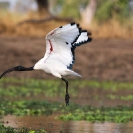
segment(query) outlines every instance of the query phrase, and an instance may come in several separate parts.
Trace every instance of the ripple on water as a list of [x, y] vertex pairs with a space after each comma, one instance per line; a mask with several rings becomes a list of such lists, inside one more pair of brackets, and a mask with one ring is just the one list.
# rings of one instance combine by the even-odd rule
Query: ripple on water
[[9, 116], [5, 116], [2, 120], [1, 118], [1, 122], [3, 122], [4, 126], [10, 126], [15, 128], [19, 128], [26, 127], [32, 129], [40, 129], [44, 128], [47, 132], [51, 132], [58, 133], [61, 131], [63, 131], [63, 133], [133, 133], [133, 122], [125, 123], [119, 123], [121, 124], [115, 123], [111, 123], [107, 122], [101, 123], [92, 123], [85, 121], [67, 121], [67, 122], [56, 119], [54, 118], [58, 116], [57, 115], [45, 116], [26, 116], [20, 117], [8, 115]]

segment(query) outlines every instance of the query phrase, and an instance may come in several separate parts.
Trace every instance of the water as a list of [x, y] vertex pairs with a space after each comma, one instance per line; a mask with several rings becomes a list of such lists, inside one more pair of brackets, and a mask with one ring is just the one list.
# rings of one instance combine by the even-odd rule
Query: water
[[[3, 125], [4, 123], [4, 126], [8, 126], [16, 128], [21, 128], [26, 127], [30, 129], [40, 129], [44, 128], [48, 133], [61, 133], [62, 130], [62, 133], [133, 133], [133, 122], [125, 123], [112, 123], [108, 122], [100, 123], [93, 123], [85, 121], [67, 121], [67, 122], [56, 119], [54, 118], [59, 116], [56, 113], [56, 115], [46, 116], [25, 116], [21, 117], [8, 115], [9, 116], [4, 116], [4, 118], [0, 120]], [[131, 105], [132, 103], [132, 99], [127, 99], [133, 92], [133, 88], [129, 88], [125, 89], [125, 88], [113, 90], [109, 89], [101, 89], [100, 87], [96, 88], [90, 88], [86, 87], [78, 88], [77, 86], [78, 92], [76, 95], [72, 95], [72, 93], [70, 93], [71, 95], [70, 104], [75, 103], [80, 104], [86, 106], [86, 105], [90, 105], [98, 107], [105, 106], [114, 107], [119, 105], [126, 106]], [[62, 104], [66, 104], [64, 102], [64, 96], [60, 96], [48, 97], [44, 96], [44, 94], [32, 95], [33, 91], [26, 91], [27, 94], [31, 94], [30, 96], [24, 97], [25, 95], [21, 97], [14, 99], [15, 100], [19, 100], [23, 99], [28, 100], [35, 100], [33, 99], [40, 100], [44, 100], [44, 99], [52, 103], [54, 101], [62, 102]], [[125, 99], [124, 101], [121, 97], [122, 95]], [[117, 96], [115, 97], [111, 97], [112, 95]], [[8, 96], [7, 98], [9, 100], [10, 100]], [[0, 99], [3, 100], [3, 97]], [[26, 88], [30, 90], [28, 87]], [[75, 94], [75, 90], [73, 93]], [[16, 94], [14, 93], [14, 95], [18, 95]], [[72, 88], [75, 89], [77, 88]]]
[[121, 124], [115, 123], [111, 123], [107, 122], [101, 123], [92, 123], [85, 121], [69, 121], [65, 122], [54, 118], [58, 116], [53, 115], [49, 116], [26, 116], [20, 117], [8, 115], [9, 116], [5, 116], [1, 121], [5, 126], [10, 126], [15, 128], [19, 128], [26, 127], [30, 129], [40, 129], [44, 128], [48, 133], [60, 133], [62, 130], [62, 133], [133, 133], [133, 122], [125, 123], [119, 123]]

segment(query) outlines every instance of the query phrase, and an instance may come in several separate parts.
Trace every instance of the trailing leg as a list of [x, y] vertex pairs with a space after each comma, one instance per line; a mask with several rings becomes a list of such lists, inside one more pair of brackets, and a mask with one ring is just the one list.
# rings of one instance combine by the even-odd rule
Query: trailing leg
[[70, 97], [68, 91], [68, 81], [66, 79], [62, 78], [61, 78], [66, 84], [66, 93], [65, 98], [66, 106], [70, 105], [69, 104], [69, 101]]

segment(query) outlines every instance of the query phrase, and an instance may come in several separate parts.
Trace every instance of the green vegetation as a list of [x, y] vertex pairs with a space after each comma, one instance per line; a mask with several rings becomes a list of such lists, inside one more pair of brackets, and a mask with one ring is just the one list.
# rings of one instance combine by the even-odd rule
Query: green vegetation
[[36, 130], [26, 129], [28, 128], [17, 129], [10, 127], [5, 127], [4, 125], [0, 124], [0, 129], [1, 133], [47, 133], [44, 129]]
[[96, 15], [95, 17], [97, 21], [101, 22], [105, 22], [110, 20], [115, 17], [116, 19], [120, 21], [125, 20], [125, 18], [128, 18], [130, 13], [129, 9], [128, 5], [129, 6], [127, 1], [125, 0], [114, 0], [116, 1], [110, 0], [99, 0], [98, 3], [98, 5]]
[[[40, 96], [46, 97], [64, 97], [65, 93], [65, 84], [60, 80], [59, 79], [55, 80], [47, 80], [29, 79], [25, 79], [7, 78], [3, 78], [0, 82], [0, 99], [5, 100], [9, 99], [11, 100], [29, 98], [34, 99], [34, 97]], [[118, 93], [118, 96], [120, 96], [119, 91], [133, 90], [133, 83], [131, 82], [122, 82], [104, 81], [95, 81], [81, 80], [81, 78], [79, 83], [79, 80], [70, 80], [69, 85], [70, 89], [69, 90], [70, 95], [71, 93], [71, 97], [76, 97], [83, 89], [91, 91], [101, 89], [101, 92], [103, 89], [105, 93], [107, 91], [111, 91], [108, 93]], [[111, 96], [107, 96], [108, 99]], [[116, 96], [117, 98], [117, 95]]]
[[[70, 106], [66, 107], [64, 102], [60, 101], [61, 102], [57, 102], [55, 99], [54, 102], [48, 100], [54, 97], [57, 99], [61, 98], [60, 97], [64, 99], [65, 89], [65, 84], [60, 80], [50, 80], [26, 79], [6, 78], [2, 78], [0, 84], [0, 116], [8, 115], [8, 114], [20, 116], [29, 115], [47, 115], [56, 114], [56, 113], [60, 114], [59, 119], [66, 120], [84, 120], [93, 122], [100, 121], [121, 122], [125, 122], [132, 121], [133, 119], [133, 106], [125, 106], [107, 107], [107, 105], [103, 107], [99, 107], [87, 105], [85, 106], [74, 103], [70, 101]], [[100, 81], [95, 81], [81, 80], [81, 78], [79, 83], [79, 80], [70, 80], [69, 85], [69, 89], [72, 99], [77, 98], [79, 94], [83, 95], [89, 92], [88, 95], [90, 95], [91, 99], [97, 102], [99, 102], [103, 97], [103, 95], [105, 100], [110, 100], [110, 102], [114, 102], [114, 100], [129, 101], [132, 103], [132, 98], [133, 100], [131, 93], [133, 90], [133, 83], [131, 82], [120, 82], [104, 81], [98, 82]], [[100, 94], [104, 93], [107, 95]], [[101, 93], [97, 93], [100, 91]], [[123, 96], [123, 92], [124, 90], [124, 94]]]
[[77, 0], [72, 0], [74, 1], [70, 0], [65, 1], [63, 0], [57, 0], [57, 2], [56, 2], [54, 7], [53, 5], [53, 8], [55, 12], [58, 11], [59, 8], [61, 8], [59, 14], [60, 12], [60, 16], [66, 17], [70, 17], [74, 18], [72, 17], [76, 18], [80, 18], [80, 11], [79, 13], [80, 9], [81, 8], [85, 8], [85, 7], [89, 1], [87, 0], [81, 0], [83, 1]]
[[[32, 97], [32, 98], [38, 96], [44, 96], [44, 100], [45, 98], [45, 96], [50, 97], [60, 96], [64, 96], [65, 94], [65, 84], [59, 80], [58, 81], [54, 80], [45, 80], [29, 79], [24, 79], [6, 78], [2, 78], [0, 84], [0, 99], [10, 99], [12, 100], [17, 99], [21, 99], [25, 98]], [[73, 96], [75, 92], [76, 93], [77, 93], [76, 90], [72, 89], [71, 88], [70, 92]]]
[[[97, 8], [95, 18], [96, 21], [101, 22], [105, 22], [110, 20], [115, 17], [116, 19], [122, 21], [120, 20], [124, 20], [124, 19], [129, 17], [130, 16], [130, 12], [128, 2], [125, 0], [98, 0], [97, 3]], [[54, 8], [56, 11], [56, 8], [62, 7], [61, 14], [61, 15], [66, 17], [67, 16], [71, 17], [80, 18], [80, 10], [82, 10], [82, 11], [86, 8], [87, 4], [91, 1], [89, 0], [82, 0], [84, 1], [76, 0], [72, 0], [74, 1], [69, 0], [65, 1], [61, 0], [57, 0], [57, 2]]]
[[6, 115], [8, 114], [13, 115], [17, 115], [21, 116], [26, 115], [44, 115], [42, 114], [50, 115], [55, 111], [58, 109], [59, 105], [53, 103], [53, 104], [48, 103], [48, 102], [43, 101], [39, 101], [33, 100], [35, 101], [31, 100], [33, 101], [16, 101], [12, 102], [8, 101], [1, 101], [0, 104], [0, 115]]
[[59, 118], [63, 120], [84, 120], [92, 122], [104, 122], [104, 121], [120, 123], [128, 122], [133, 120], [133, 106], [128, 107], [124, 106], [112, 107], [100, 107], [100, 108], [89, 106], [87, 106], [85, 107], [68, 112], [70, 113], [60, 115], [60, 117]]
[[128, 107], [128, 106], [107, 107], [97, 107], [86, 105], [88, 106], [84, 106], [73, 104], [70, 105], [72, 106], [66, 107], [67, 106], [60, 104], [62, 103], [53, 103], [41, 101], [36, 101], [36, 100], [34, 101], [17, 101], [13, 102], [5, 101], [0, 103], [0, 115], [5, 115], [9, 114], [14, 115], [22, 115], [20, 116], [27, 115], [50, 115], [58, 113], [60, 114], [59, 118], [62, 120], [84, 120], [92, 122], [101, 122], [105, 121], [121, 123], [119, 122], [125, 122], [132, 121], [133, 119], [133, 105]]
[[133, 95], [121, 96], [113, 95], [111, 94], [107, 96], [109, 98], [113, 100], [117, 99], [125, 101], [133, 100]]
[[[50, 98], [53, 97], [64, 97], [65, 93], [65, 84], [60, 80], [47, 80], [29, 79], [25, 79], [7, 78], [3, 78], [0, 82], [0, 100], [13, 100], [11, 101], [18, 100], [29, 99], [29, 96], [31, 100], [35, 98], [36, 97], [39, 101], [41, 96], [44, 99], [48, 97]], [[73, 80], [71, 79], [69, 83], [69, 92], [71, 95], [71, 97], [75, 98], [82, 92], [83, 94], [83, 90], [86, 91], [93, 92], [94, 90], [96, 94], [99, 89], [102, 93], [103, 91], [108, 94], [103, 97], [111, 99], [116, 99], [121, 97], [121, 100], [124, 100], [123, 96], [124, 97], [128, 97], [127, 100], [132, 100], [132, 96], [131, 93], [133, 90], [133, 83], [131, 82], [123, 82], [103, 81], [95, 81], [81, 80], [81, 78], [79, 83], [79, 80]], [[99, 100], [100, 93], [99, 95], [90, 93], [93, 95], [92, 98]], [[123, 94], [124, 91], [124, 96]], [[114, 97], [116, 98], [111, 98]]]
[[1, 101], [0, 104], [0, 115], [2, 116], [10, 114], [11, 115], [23, 116], [26, 115], [52, 115], [54, 113], [68, 113], [66, 112], [74, 110], [77, 108], [83, 107], [82, 106], [74, 104], [70, 104], [72, 105], [68, 107], [67, 108], [65, 104], [61, 105], [63, 104], [56, 102], [40, 101], [34, 100], [30, 101], [24, 100], [26, 101], [22, 100], [24, 101], [20, 100], [22, 101], [16, 101], [12, 102], [8, 101]]
[[[133, 36], [133, 28], [132, 23], [133, 19], [132, 15], [133, 13], [132, 9], [129, 5], [129, 1], [125, 0], [97, 0], [97, 6], [96, 11], [93, 18], [93, 22], [91, 26], [87, 25], [88, 24], [84, 25], [84, 28], [91, 30], [94, 38], [126, 38], [131, 39]], [[64, 24], [64, 22], [49, 21], [49, 23], [42, 23], [35, 25], [31, 23], [24, 23], [20, 26], [15, 27], [19, 22], [23, 21], [26, 19], [38, 19], [40, 18], [38, 14], [34, 12], [32, 12], [25, 14], [14, 13], [6, 12], [0, 12], [0, 31], [1, 31], [3, 35], [13, 35], [29, 37], [42, 37], [48, 33], [48, 32], [54, 28]], [[85, 11], [90, 0], [66, 0], [68, 1], [61, 0], [51, 1], [50, 4], [50, 9], [53, 14], [53, 15], [58, 16], [62, 18], [73, 18], [73, 21], [75, 21], [79, 23], [81, 22], [85, 22], [82, 18], [84, 10]], [[85, 16], [88, 17], [90, 16]]]

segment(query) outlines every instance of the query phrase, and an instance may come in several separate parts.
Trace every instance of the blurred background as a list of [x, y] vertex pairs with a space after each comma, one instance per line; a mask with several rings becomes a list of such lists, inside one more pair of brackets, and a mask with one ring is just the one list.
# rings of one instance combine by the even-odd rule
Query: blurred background
[[[133, 79], [132, 64], [133, 66], [132, 57], [132, 51], [133, 25], [133, 1], [131, 0], [90, 0], [73, 0], [64, 1], [62, 0], [29, 0], [25, 1], [17, 0], [0, 0], [0, 43], [2, 47], [0, 59], [1, 59], [1, 64], [0, 71], [2, 72], [6, 69], [15, 65], [21, 64], [22, 65], [31, 66], [41, 58], [42, 58], [45, 52], [45, 37], [48, 32], [61, 25], [75, 21], [75, 22], [79, 23], [82, 28], [86, 29], [92, 33], [93, 41], [86, 46], [77, 49], [76, 58], [77, 58], [76, 63], [74, 66], [74, 70], [80, 73], [83, 77], [88, 79], [130, 81]], [[39, 73], [38, 71], [33, 73], [25, 73], [19, 74], [13, 73], [9, 74], [9, 76], [42, 78], [49, 77], [48, 75]], [[82, 60], [85, 63], [81, 63]], [[128, 74], [130, 71], [130, 75]]]
[[[50, 132], [54, 128], [54, 124], [59, 126], [55, 128], [60, 131], [64, 129], [71, 132], [73, 129], [73, 125], [75, 125], [75, 130], [80, 133], [81, 129], [89, 133], [98, 133], [111, 132], [119, 131], [120, 133], [133, 132], [133, 123], [131, 122], [133, 119], [133, 94], [133, 70], [133, 0], [53, 0], [28, 0], [24, 1], [20, 0], [0, 0], [0, 73], [2, 73], [6, 70], [15, 66], [20, 65], [27, 67], [33, 66], [38, 60], [44, 56], [45, 52], [45, 37], [47, 33], [55, 28], [68, 23], [73, 22], [79, 23], [82, 28], [92, 32], [92, 42], [81, 46], [76, 49], [76, 61], [72, 69], [82, 75], [81, 79], [73, 77], [68, 77], [70, 92], [70, 106], [66, 107], [64, 102], [65, 84], [58, 79], [41, 71], [25, 72], [12, 72], [3, 77], [0, 82], [0, 114], [5, 126], [10, 126], [14, 128], [18, 128], [25, 127], [38, 129], [43, 128]], [[64, 120], [78, 120], [78, 123], [69, 122], [65, 123]], [[98, 125], [93, 122], [102, 122], [106, 122]], [[37, 123], [33, 123], [33, 121], [42, 123], [42, 125]], [[82, 129], [77, 128], [80, 124]], [[58, 116], [58, 121], [54, 118]], [[61, 127], [62, 123], [65, 127]], [[105, 130], [102, 130], [104, 125]], [[82, 119], [84, 122], [80, 123]], [[122, 123], [117, 125], [118, 122]], [[19, 115], [20, 117], [15, 117]], [[128, 130], [130, 126], [130, 131]]]
[[[1, 18], [0, 27], [0, 32], [1, 34], [5, 33], [18, 35], [29, 36], [45, 36], [46, 28], [48, 26], [45, 26], [46, 21], [49, 21], [49, 23], [52, 21], [59, 22], [63, 21], [64, 22], [75, 21], [81, 23], [83, 27], [84, 27], [93, 31], [93, 36], [96, 37], [109, 38], [113, 37], [130, 38], [132, 37], [132, 31], [133, 1], [131, 0], [108, 0], [110, 1], [102, 0], [82, 0], [82, 2], [79, 0], [70, 0], [66, 1], [60, 0], [29, 0], [25, 1], [17, 0], [0, 0], [0, 20]], [[36, 23], [38, 24], [38, 26], [32, 25]], [[50, 30], [54, 27], [52, 23], [51, 29], [48, 30]], [[37, 31], [35, 32], [37, 33], [33, 33], [33, 30]], [[55, 27], [57, 26], [55, 23]], [[28, 30], [25, 29], [28, 28]], [[25, 21], [28, 20], [30, 21]]]

